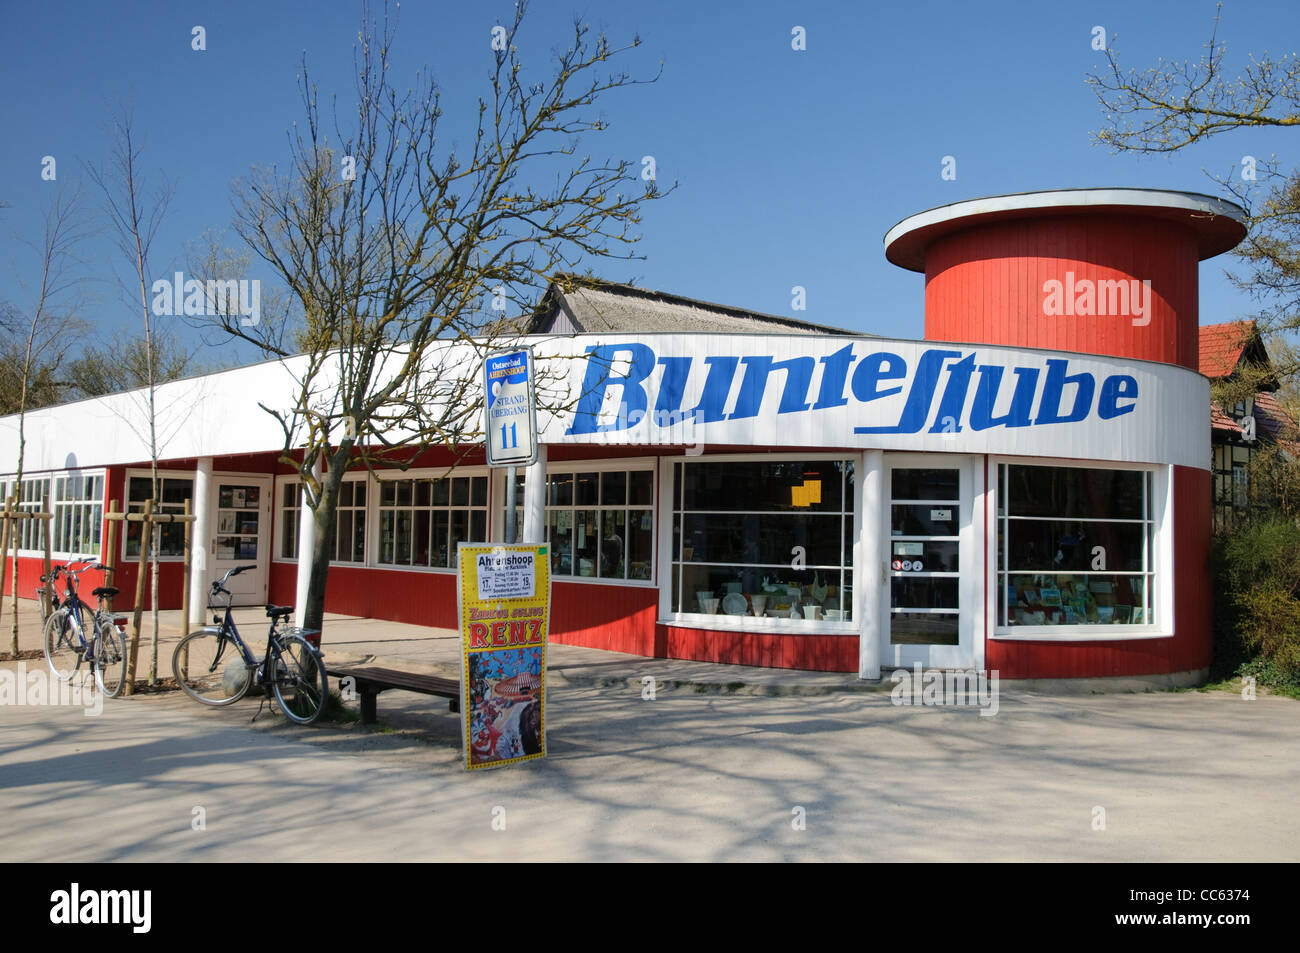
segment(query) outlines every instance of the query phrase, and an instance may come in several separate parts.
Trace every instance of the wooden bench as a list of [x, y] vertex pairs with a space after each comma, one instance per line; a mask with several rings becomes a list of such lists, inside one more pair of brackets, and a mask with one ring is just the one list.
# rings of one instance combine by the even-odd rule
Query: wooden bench
[[409, 672], [370, 665], [348, 665], [331, 666], [327, 664], [327, 672], [330, 678], [340, 682], [347, 678], [352, 678], [361, 702], [361, 717], [364, 724], [375, 723], [377, 715], [377, 697], [382, 691], [395, 689], [449, 698], [449, 710], [456, 713], [460, 711], [460, 679]]

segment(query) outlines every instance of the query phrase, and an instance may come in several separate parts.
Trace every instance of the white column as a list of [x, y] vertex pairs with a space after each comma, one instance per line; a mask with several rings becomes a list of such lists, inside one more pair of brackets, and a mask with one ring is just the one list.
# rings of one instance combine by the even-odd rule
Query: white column
[[863, 453], [857, 482], [856, 519], [857, 531], [854, 556], [855, 576], [855, 618], [859, 620], [860, 643], [859, 677], [863, 679], [879, 679], [881, 675], [881, 647], [888, 634], [885, 589], [888, 579], [883, 571], [882, 554], [886, 530], [883, 524], [884, 463], [882, 450], [868, 450]]
[[[316, 540], [316, 525], [313, 512], [308, 504], [305, 485], [301, 497], [298, 532], [298, 549], [295, 604], [295, 624], [301, 628], [303, 620], [311, 571], [311, 562]], [[319, 483], [323, 475], [322, 460], [318, 457], [312, 468], [312, 476]]]
[[189, 604], [190, 626], [201, 626], [205, 623], [209, 579], [208, 564], [211, 557], [211, 530], [210, 507], [213, 465], [213, 457], [199, 457], [197, 463], [193, 485], [192, 512], [195, 517], [191, 534], [192, 547]]
[[543, 543], [545, 539], [545, 513], [546, 491], [547, 445], [539, 445], [536, 463], [526, 468], [523, 507], [524, 505], [524, 521], [522, 534], [520, 541], [526, 543]]

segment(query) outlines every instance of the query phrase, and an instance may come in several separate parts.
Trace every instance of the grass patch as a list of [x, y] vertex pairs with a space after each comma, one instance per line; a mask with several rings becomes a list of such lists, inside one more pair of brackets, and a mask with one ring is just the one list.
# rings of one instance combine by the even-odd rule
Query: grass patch
[[360, 723], [361, 719], [360, 712], [345, 705], [339, 691], [331, 691], [328, 696], [324, 710], [320, 717], [319, 721], [341, 724], [353, 724]]

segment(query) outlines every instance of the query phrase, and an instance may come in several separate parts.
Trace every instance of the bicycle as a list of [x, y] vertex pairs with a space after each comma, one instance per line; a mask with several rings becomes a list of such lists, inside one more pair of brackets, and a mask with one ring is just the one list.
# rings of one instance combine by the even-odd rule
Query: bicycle
[[293, 611], [292, 607], [268, 605], [265, 612], [271, 620], [265, 654], [260, 664], [240, 636], [231, 615], [232, 592], [224, 585], [230, 577], [257, 568], [253, 566], [232, 567], [220, 581], [212, 583], [209, 608], [219, 609], [223, 607], [210, 604], [223, 593], [226, 597], [223, 618], [188, 635], [178, 645], [173, 654], [173, 670], [179, 686], [195, 701], [214, 707], [225, 707], [240, 700], [255, 683], [261, 685], [275, 700], [286, 717], [299, 724], [311, 724], [323, 713], [328, 696], [328, 686], [322, 653], [298, 631], [280, 627]]
[[[42, 576], [41, 581], [48, 584], [51, 592], [52, 609], [43, 624], [43, 646], [47, 662], [54, 676], [64, 682], [69, 682], [84, 660], [93, 672], [98, 687], [107, 697], [119, 697], [125, 685], [127, 661], [125, 642], [125, 619], [109, 614], [104, 602], [118, 593], [117, 587], [100, 586], [92, 590], [98, 604], [91, 617], [91, 636], [87, 638], [83, 611], [89, 613], [91, 608], [78, 597], [79, 576], [86, 571], [104, 571], [108, 568], [99, 563], [75, 559], [60, 567], [55, 567], [49, 577]], [[65, 575], [65, 598], [59, 600], [57, 582], [60, 575]], [[86, 565], [74, 571], [73, 564], [85, 561]], [[39, 587], [38, 597], [43, 596], [45, 587]]]

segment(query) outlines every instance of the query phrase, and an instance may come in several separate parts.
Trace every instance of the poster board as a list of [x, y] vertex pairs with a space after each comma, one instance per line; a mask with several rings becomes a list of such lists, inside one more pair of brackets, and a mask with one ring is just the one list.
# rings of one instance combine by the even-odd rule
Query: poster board
[[458, 611], [461, 645], [461, 718], [464, 765], [467, 770], [511, 764], [546, 756], [545, 705], [546, 650], [549, 627], [550, 581], [547, 544], [460, 543], [458, 547]]

